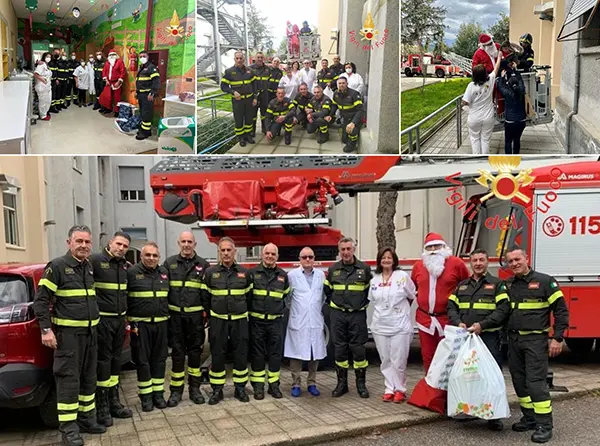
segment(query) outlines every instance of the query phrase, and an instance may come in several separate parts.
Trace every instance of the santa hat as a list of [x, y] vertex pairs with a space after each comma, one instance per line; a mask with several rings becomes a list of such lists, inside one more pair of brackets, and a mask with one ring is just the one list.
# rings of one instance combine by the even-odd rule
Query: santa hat
[[426, 239], [425, 237], [424, 247], [426, 247], [434, 245], [446, 245], [445, 241], [444, 241], [442, 236], [439, 234], [431, 232], [432, 233], [427, 234]]
[[111, 50], [110, 51], [108, 55], [110, 56], [111, 55], [117, 55], [117, 52], [113, 49]]
[[491, 35], [486, 33], [481, 33], [479, 36], [479, 44], [484, 45], [486, 45], [494, 41]]

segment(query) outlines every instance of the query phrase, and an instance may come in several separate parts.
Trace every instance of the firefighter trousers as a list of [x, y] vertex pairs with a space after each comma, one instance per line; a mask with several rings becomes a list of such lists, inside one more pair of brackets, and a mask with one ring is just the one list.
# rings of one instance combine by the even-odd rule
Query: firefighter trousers
[[188, 357], [187, 371], [188, 375], [188, 382], [190, 387], [199, 387], [201, 379], [200, 366], [202, 349], [205, 341], [204, 318], [202, 312], [198, 312], [182, 314], [175, 312], [171, 312], [169, 323], [169, 334], [172, 351], [171, 355], [172, 359], [172, 368], [170, 374], [170, 391], [183, 391], [184, 387], [185, 373], [185, 358]]
[[119, 384], [119, 377], [121, 369], [121, 358], [126, 332], [126, 321], [124, 317], [114, 316], [102, 316], [97, 328], [98, 334], [98, 355], [97, 378], [97, 387], [102, 388], [110, 388]]
[[255, 136], [256, 132], [257, 120], [258, 112], [260, 109], [261, 123], [261, 129], [265, 134], [267, 130], [265, 124], [266, 111], [268, 107], [269, 99], [269, 92], [266, 90], [260, 92], [257, 98], [257, 104], [254, 108], [253, 123], [252, 135]]
[[509, 368], [515, 390], [518, 397], [523, 415], [523, 421], [551, 429], [553, 427], [551, 399], [547, 383], [548, 365], [548, 334], [535, 334], [521, 335], [515, 332], [509, 332], [508, 354]]
[[365, 346], [368, 340], [368, 334], [366, 314], [365, 310], [359, 311], [347, 312], [331, 308], [330, 311], [331, 331], [335, 355], [335, 362], [338, 367], [349, 369], [349, 354], [352, 353], [353, 365], [354, 369], [366, 368], [368, 365]]
[[257, 383], [264, 383], [267, 376], [265, 369], [268, 362], [268, 383], [278, 383], [280, 378], [281, 358], [283, 346], [283, 317], [272, 320], [263, 320], [250, 316], [250, 341], [251, 365], [250, 380], [252, 384]]
[[502, 364], [501, 341], [501, 331], [494, 331], [492, 332], [482, 332], [480, 335], [481, 340], [482, 340], [496, 361], [502, 371]]
[[312, 123], [308, 122], [307, 121], [306, 128], [307, 132], [310, 134], [316, 133], [315, 132], [323, 134], [328, 134], [329, 128], [329, 123], [322, 118], [318, 118], [312, 121]]
[[352, 148], [355, 148], [358, 142], [359, 138], [360, 131], [362, 126], [362, 122], [357, 123], [352, 131], [349, 135], [346, 130], [346, 126], [352, 122], [352, 118], [346, 118], [342, 117], [342, 142], [348, 145]]
[[209, 336], [212, 358], [211, 368], [209, 372], [210, 381], [212, 388], [220, 388], [224, 386], [226, 382], [226, 374], [225, 365], [229, 351], [233, 358], [233, 382], [237, 385], [245, 385], [248, 380], [248, 370], [247, 365], [248, 355], [249, 333], [248, 322], [247, 318], [243, 318], [234, 320], [221, 319], [213, 316], [210, 320]]
[[291, 133], [294, 126], [293, 122], [293, 118], [294, 117], [290, 116], [280, 123], [276, 122], [276, 120], [271, 121], [270, 127], [266, 130], [272, 132], [273, 136], [276, 136], [280, 134], [282, 127], [284, 128], [286, 133], [290, 132]]
[[232, 98], [232, 107], [235, 124], [235, 135], [241, 138], [245, 138], [247, 134], [252, 134], [253, 128], [254, 118], [256, 114], [255, 108], [252, 104], [253, 100], [252, 96], [244, 99], [236, 100]]
[[150, 136], [153, 116], [153, 101], [150, 101], [148, 98], [149, 93], [145, 92], [143, 93], [137, 93], [137, 98], [139, 103], [140, 109], [140, 116], [142, 120], [140, 127], [138, 130], [138, 134], [146, 136]]
[[53, 372], [56, 385], [59, 428], [61, 432], [71, 431], [77, 419], [84, 421], [96, 419], [95, 399], [97, 358], [98, 348], [96, 327], [83, 328], [67, 327], [60, 327], [55, 327], [57, 347], [54, 353]]
[[68, 94], [68, 88], [69, 84], [68, 79], [61, 79], [60, 82], [60, 90], [61, 104], [64, 108], [71, 104], [70, 103], [68, 99], [67, 100]]
[[166, 361], [168, 354], [168, 321], [161, 322], [134, 322], [131, 333], [131, 341], [132, 355], [137, 366], [138, 392], [141, 395], [151, 394], [154, 392], [164, 392], [164, 379], [165, 375]]
[[51, 97], [51, 111], [56, 111], [56, 108], [62, 105], [62, 104], [60, 96], [60, 82], [55, 79], [51, 79], [51, 86], [52, 90]]
[[67, 100], [73, 101], [74, 103], [78, 101], [78, 89], [76, 86], [75, 80], [72, 76], [68, 79], [67, 90]]

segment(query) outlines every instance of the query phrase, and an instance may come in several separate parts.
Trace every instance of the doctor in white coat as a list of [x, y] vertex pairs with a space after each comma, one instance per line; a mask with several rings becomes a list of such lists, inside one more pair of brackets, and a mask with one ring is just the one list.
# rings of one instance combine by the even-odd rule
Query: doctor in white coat
[[408, 356], [413, 335], [413, 328], [411, 319], [410, 306], [415, 297], [415, 285], [407, 273], [398, 269], [398, 257], [392, 248], [383, 248], [377, 256], [377, 267], [373, 278], [370, 284], [369, 300], [373, 310], [373, 315], [370, 327], [381, 361], [380, 369], [384, 377], [385, 385], [384, 402], [391, 402], [400, 403], [405, 400], [406, 388], [406, 373]]
[[284, 356], [290, 359], [290, 367], [293, 382], [291, 393], [292, 397], [299, 397], [301, 393], [301, 373], [303, 361], [308, 361], [308, 369], [307, 390], [314, 396], [319, 396], [320, 393], [316, 385], [316, 374], [319, 360], [324, 359], [327, 355], [324, 330], [325, 324], [322, 312], [322, 307], [325, 300], [323, 289], [325, 278], [323, 271], [314, 268], [314, 252], [310, 247], [304, 247], [300, 253], [300, 267], [288, 273], [288, 278], [291, 291], [288, 296], [289, 319], [287, 327], [284, 350]]

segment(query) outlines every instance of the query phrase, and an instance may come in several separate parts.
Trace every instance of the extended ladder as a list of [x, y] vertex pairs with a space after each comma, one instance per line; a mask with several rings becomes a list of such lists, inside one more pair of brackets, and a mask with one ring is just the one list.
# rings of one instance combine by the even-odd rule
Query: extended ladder
[[452, 52], [443, 52], [443, 57], [461, 68], [465, 74], [472, 75], [472, 60]]

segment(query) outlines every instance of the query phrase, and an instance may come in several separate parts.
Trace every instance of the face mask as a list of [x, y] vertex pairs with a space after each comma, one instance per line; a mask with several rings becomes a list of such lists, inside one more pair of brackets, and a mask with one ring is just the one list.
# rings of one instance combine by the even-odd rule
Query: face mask
[[57, 59], [60, 57], [59, 54], [54, 54], [54, 58]]
[[46, 57], [45, 60], [46, 63], [48, 63], [52, 60], [51, 59], [50, 57]]
[[344, 71], [346, 71], [346, 73], [350, 74], [352, 73], [352, 69], [350, 68], [348, 68]]
[[148, 61], [149, 60], [145, 57], [141, 57], [140, 60], [140, 61], [142, 64], [146, 64]]
[[102, 59], [102, 55], [98, 55], [96, 56], [98, 60], [101, 60]]
[[85, 66], [85, 62], [80, 62], [80, 63], [82, 67]]
[[76, 58], [76, 56], [72, 55], [71, 58], [73, 60], [77, 59]]
[[62, 56], [62, 60], [64, 61], [68, 59], [67, 58], [66, 56]]
[[93, 58], [89, 58], [89, 62], [92, 63], [94, 62], [94, 59]]

